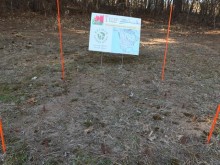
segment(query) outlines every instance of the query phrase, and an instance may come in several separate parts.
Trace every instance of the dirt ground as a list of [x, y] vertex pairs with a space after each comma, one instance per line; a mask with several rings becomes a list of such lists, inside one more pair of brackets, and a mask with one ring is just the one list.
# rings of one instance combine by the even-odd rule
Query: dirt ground
[[[165, 81], [161, 81], [161, 71], [163, 60], [167, 25], [165, 23], [143, 20], [142, 26], [140, 52], [140, 56], [125, 56], [122, 65], [122, 56], [88, 51], [89, 29], [89, 16], [68, 16], [62, 19], [63, 33], [63, 41], [65, 61], [65, 81], [61, 81], [61, 71], [56, 17], [46, 17], [30, 13], [23, 15], [15, 15], [0, 19], [0, 109], [7, 147], [7, 155], [1, 155], [2, 160], [1, 164], [8, 165], [19, 165], [23, 164], [32, 165], [93, 165], [108, 165], [112, 164], [121, 165], [165, 165], [196, 164], [204, 165], [208, 164], [215, 165], [220, 165], [220, 121], [218, 121], [210, 144], [206, 144], [206, 140], [217, 106], [220, 102], [220, 30], [181, 25], [173, 23], [171, 27], [170, 42], [167, 58], [167, 63], [165, 75]], [[101, 57], [103, 61], [101, 66]]]

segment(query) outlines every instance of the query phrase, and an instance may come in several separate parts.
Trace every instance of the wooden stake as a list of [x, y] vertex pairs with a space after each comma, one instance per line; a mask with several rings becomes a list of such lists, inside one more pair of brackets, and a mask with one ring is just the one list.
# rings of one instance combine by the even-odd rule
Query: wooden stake
[[2, 123], [2, 119], [0, 119], [0, 133], [2, 144], [3, 153], [6, 153], [6, 147], [4, 137], [3, 128]]
[[217, 110], [216, 109], [216, 114], [213, 120], [213, 122], [210, 130], [209, 135], [207, 139], [207, 143], [211, 143], [210, 142], [212, 135], [213, 132], [218, 118], [220, 111], [220, 105], [219, 103]]
[[170, 13], [168, 25], [167, 33], [166, 42], [166, 46], [164, 54], [164, 59], [162, 69], [162, 82], [164, 79], [165, 69], [166, 63], [166, 59], [168, 47], [168, 43], [170, 31], [170, 27], [171, 21], [172, 16], [173, 4], [170, 4]]
[[57, 14], [58, 25], [59, 33], [60, 47], [60, 56], [62, 71], [62, 78], [64, 81], [65, 76], [64, 61], [63, 49], [62, 42], [62, 33], [61, 26], [60, 11], [60, 0], [57, 0], [57, 8], [58, 16]]

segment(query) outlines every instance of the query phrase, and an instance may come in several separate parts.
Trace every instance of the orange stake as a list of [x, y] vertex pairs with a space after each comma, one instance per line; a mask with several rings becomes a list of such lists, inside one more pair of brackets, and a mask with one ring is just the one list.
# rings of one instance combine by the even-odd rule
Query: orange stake
[[60, 16], [60, 2], [61, 1], [57, 0], [57, 8], [58, 14], [57, 18], [58, 22], [59, 35], [60, 43], [60, 57], [61, 61], [62, 73], [62, 79], [64, 80], [65, 75], [64, 62], [63, 48], [62, 45], [62, 34]]
[[0, 119], [0, 132], [2, 144], [3, 153], [7, 152], [6, 151], [6, 147], [4, 139], [4, 136], [2, 124], [2, 119]]
[[220, 111], [220, 104], [219, 104], [217, 109], [215, 117], [214, 117], [212, 125], [210, 130], [209, 135], [207, 139], [207, 143], [209, 143], [211, 139], [212, 135], [213, 132], [218, 118]]
[[168, 47], [168, 43], [170, 31], [170, 27], [172, 15], [173, 6], [171, 3], [170, 8], [170, 13], [168, 25], [167, 33], [166, 42], [166, 46], [164, 54], [164, 58], [162, 70], [162, 80], [164, 80], [165, 69], [166, 63], [166, 59]]

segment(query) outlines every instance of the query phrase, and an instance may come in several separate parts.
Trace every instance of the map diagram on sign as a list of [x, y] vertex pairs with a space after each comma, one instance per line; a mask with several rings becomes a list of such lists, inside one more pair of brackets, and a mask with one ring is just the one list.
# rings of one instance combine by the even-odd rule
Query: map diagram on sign
[[113, 37], [114, 39], [112, 44], [113, 46], [113, 50], [118, 53], [129, 53], [133, 52], [139, 48], [139, 42], [138, 32], [137, 30], [127, 29], [120, 29], [116, 28], [118, 29], [113, 29]]

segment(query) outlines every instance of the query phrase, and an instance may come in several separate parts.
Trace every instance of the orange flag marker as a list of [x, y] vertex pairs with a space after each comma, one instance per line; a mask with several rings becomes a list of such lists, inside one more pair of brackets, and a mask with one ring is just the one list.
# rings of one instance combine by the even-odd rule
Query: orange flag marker
[[2, 123], [2, 119], [0, 119], [0, 133], [2, 144], [3, 153], [7, 152], [6, 151], [6, 147], [4, 139], [4, 136]]
[[60, 0], [57, 0], [57, 10], [58, 16], [57, 14], [58, 26], [59, 32], [60, 46], [60, 56], [62, 71], [62, 79], [64, 80], [65, 75], [64, 62], [63, 48], [62, 43], [62, 33], [61, 26], [60, 11]]
[[217, 109], [215, 117], [214, 117], [212, 125], [210, 130], [209, 135], [207, 139], [207, 143], [209, 143], [211, 139], [212, 135], [213, 132], [218, 118], [220, 111], [220, 104], [219, 104]]
[[170, 31], [170, 27], [172, 15], [173, 5], [171, 2], [170, 7], [170, 13], [168, 25], [167, 33], [166, 42], [166, 46], [164, 54], [164, 59], [162, 69], [162, 80], [164, 80], [165, 69], [166, 63], [166, 59], [168, 47], [168, 43]]

